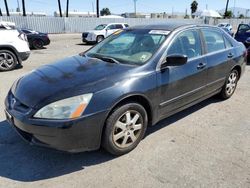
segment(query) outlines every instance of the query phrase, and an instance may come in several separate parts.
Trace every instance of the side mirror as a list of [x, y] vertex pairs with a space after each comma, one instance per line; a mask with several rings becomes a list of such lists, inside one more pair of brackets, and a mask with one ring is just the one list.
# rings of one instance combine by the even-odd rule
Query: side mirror
[[180, 66], [186, 64], [187, 62], [188, 57], [186, 55], [176, 54], [172, 54], [174, 55], [170, 55], [166, 57], [166, 61], [161, 65], [161, 68], [164, 68], [168, 66]]

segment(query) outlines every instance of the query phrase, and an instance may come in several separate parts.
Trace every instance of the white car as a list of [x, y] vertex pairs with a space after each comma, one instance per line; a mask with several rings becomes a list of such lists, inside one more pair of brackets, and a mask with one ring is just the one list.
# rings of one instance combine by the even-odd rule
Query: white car
[[26, 35], [20, 31], [19, 32], [16, 28], [15, 30], [15, 24], [11, 22], [0, 22], [0, 71], [4, 71], [11, 70], [15, 68], [19, 65], [21, 65], [22, 61], [23, 61], [27, 60], [30, 54], [30, 51]]
[[228, 23], [220, 23], [219, 22], [218, 27], [222, 28], [226, 28], [230, 31], [232, 31], [232, 25]]
[[112, 23], [108, 24], [103, 24], [99, 25], [93, 30], [87, 32], [83, 32], [82, 35], [82, 41], [87, 43], [94, 42], [100, 42], [105, 38], [112, 34], [120, 29], [123, 29], [129, 27], [129, 25], [125, 23]]

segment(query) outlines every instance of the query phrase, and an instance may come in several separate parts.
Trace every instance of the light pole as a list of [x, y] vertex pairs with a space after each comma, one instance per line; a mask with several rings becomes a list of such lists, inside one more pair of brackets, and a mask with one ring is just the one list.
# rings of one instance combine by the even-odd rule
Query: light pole
[[8, 6], [7, 0], [4, 0], [5, 5], [6, 9], [6, 12], [7, 16], [10, 16]]
[[0, 16], [2, 16], [2, 12], [0, 7]]
[[226, 17], [226, 15], [228, 10], [228, 6], [229, 0], [227, 0], [225, 11], [224, 16], [224, 20]]
[[62, 17], [61, 2], [62, 1], [58, 0], [58, 4], [60, 17]]
[[99, 18], [99, 0], [96, 0], [96, 10], [97, 18]]
[[137, 0], [134, 0], [134, 13], [136, 18], [137, 11], [137, 7], [136, 6]]
[[67, 0], [66, 9], [66, 17], [68, 17], [69, 5], [69, 0]]
[[26, 0], [22, 0], [23, 13], [23, 16], [26, 16], [25, 1]]

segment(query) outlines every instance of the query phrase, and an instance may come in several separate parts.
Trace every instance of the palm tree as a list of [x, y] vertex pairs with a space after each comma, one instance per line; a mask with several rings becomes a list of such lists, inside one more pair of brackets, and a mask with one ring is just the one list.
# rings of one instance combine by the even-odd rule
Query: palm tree
[[23, 16], [26, 16], [25, 1], [26, 0], [22, 0], [23, 13]]
[[96, 10], [97, 16], [99, 19], [99, 0], [96, 0]]
[[229, 0], [227, 0], [225, 11], [224, 16], [225, 19], [228, 11], [228, 6]]
[[60, 16], [61, 18], [62, 16], [61, 3], [61, 2], [62, 1], [58, 0], [58, 3]]
[[7, 0], [4, 0], [5, 5], [6, 9], [7, 16], [10, 16], [8, 7]]
[[[195, 13], [197, 10], [198, 6], [198, 2], [194, 0], [191, 4], [191, 8], [190, 6], [191, 10], [191, 14]], [[194, 18], [193, 14], [192, 17]]]

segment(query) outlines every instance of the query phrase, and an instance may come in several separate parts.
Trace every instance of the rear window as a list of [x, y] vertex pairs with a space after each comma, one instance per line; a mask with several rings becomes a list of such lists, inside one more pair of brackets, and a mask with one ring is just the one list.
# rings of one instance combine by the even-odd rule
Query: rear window
[[246, 24], [241, 24], [238, 29], [238, 32], [246, 32], [250, 30], [250, 26]]
[[209, 53], [214, 52], [225, 49], [225, 45], [224, 40], [222, 33], [218, 32], [214, 30], [204, 29], [202, 29], [202, 31], [204, 38], [206, 46], [207, 52]]

